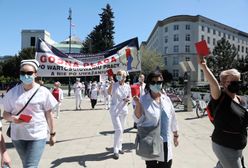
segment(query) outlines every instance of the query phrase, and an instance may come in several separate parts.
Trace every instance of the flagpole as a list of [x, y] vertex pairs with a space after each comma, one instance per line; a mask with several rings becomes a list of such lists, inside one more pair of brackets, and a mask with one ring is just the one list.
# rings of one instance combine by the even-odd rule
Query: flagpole
[[[71, 25], [72, 15], [72, 11], [70, 7], [69, 9], [69, 15], [67, 19], [69, 20], [69, 55], [71, 52]], [[69, 75], [68, 84], [69, 82], [68, 89], [68, 96], [71, 96], [70, 91], [71, 93], [71, 86], [70, 77]]]

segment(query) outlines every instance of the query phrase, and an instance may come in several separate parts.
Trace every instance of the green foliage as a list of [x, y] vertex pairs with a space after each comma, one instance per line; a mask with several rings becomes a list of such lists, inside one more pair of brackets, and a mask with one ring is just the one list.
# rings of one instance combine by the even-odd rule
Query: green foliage
[[107, 3], [106, 8], [101, 9], [104, 11], [100, 14], [99, 13], [100, 19], [101, 17], [99, 25], [96, 25], [90, 34], [88, 35], [83, 43], [83, 48], [82, 46], [81, 52], [85, 54], [92, 53], [96, 53], [104, 51], [112, 47], [113, 47], [114, 43], [113, 38], [114, 40], [113, 34], [115, 33], [114, 30], [114, 21], [112, 20], [114, 17], [112, 10], [109, 4], [108, 5]]
[[142, 71], [145, 75], [150, 74], [148, 73], [154, 70], [158, 67], [162, 70], [165, 69], [164, 61], [163, 57], [155, 52], [151, 51], [147, 49], [140, 50], [140, 53], [139, 53], [141, 57], [141, 67]]
[[4, 62], [0, 64], [1, 66], [1, 73], [0, 75], [4, 76], [6, 79], [7, 80], [11, 79], [10, 80], [14, 81], [14, 79], [19, 79], [19, 74], [20, 64], [21, 60], [28, 59], [34, 59], [35, 57], [35, 49], [33, 48], [26, 48], [22, 50], [16, 56], [10, 57], [4, 61]]
[[207, 63], [209, 67], [213, 73], [216, 77], [220, 74], [221, 71], [228, 69], [234, 68], [238, 68], [238, 61], [234, 58], [237, 56], [238, 52], [235, 46], [230, 44], [229, 41], [224, 38], [223, 38], [217, 42], [217, 46], [214, 49], [212, 54], [214, 55], [208, 57], [207, 59]]

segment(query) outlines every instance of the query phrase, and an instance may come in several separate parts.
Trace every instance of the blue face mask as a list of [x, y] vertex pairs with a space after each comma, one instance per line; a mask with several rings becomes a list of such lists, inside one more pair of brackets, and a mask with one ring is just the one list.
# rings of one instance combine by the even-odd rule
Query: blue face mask
[[150, 85], [150, 90], [155, 93], [159, 93], [160, 92], [162, 88], [162, 84], [153, 84], [155, 85]]
[[33, 83], [34, 79], [35, 78], [31, 75], [20, 75], [20, 80], [25, 84], [29, 84]]
[[116, 79], [117, 81], [121, 81], [123, 79], [122, 76], [118, 75], [116, 75]]

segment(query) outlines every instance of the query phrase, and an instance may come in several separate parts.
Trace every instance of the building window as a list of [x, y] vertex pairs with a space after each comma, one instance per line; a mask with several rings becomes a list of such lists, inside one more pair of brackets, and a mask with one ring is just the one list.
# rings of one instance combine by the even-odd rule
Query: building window
[[238, 45], [238, 51], [240, 51], [240, 45]]
[[168, 27], [165, 27], [164, 31], [165, 29], [165, 32], [168, 32]]
[[203, 34], [202, 36], [201, 34], [201, 40], [204, 40], [205, 39]]
[[190, 45], [185, 45], [185, 52], [188, 53], [190, 52]]
[[207, 31], [209, 34], [210, 32], [210, 28], [208, 26]]
[[226, 38], [226, 33], [223, 33], [223, 38]]
[[185, 41], [190, 41], [190, 34], [186, 34], [185, 39]]
[[210, 44], [210, 37], [207, 37], [207, 43]]
[[232, 38], [231, 37], [229, 33], [228, 35], [228, 39]]
[[190, 57], [186, 57], [185, 60], [186, 61], [190, 61]]
[[248, 53], [248, 47], [246, 47], [246, 53]]
[[174, 30], [179, 30], [179, 25], [174, 25]]
[[174, 41], [179, 41], [179, 35], [178, 34], [174, 34], [174, 39], [173, 37]]
[[190, 30], [190, 25], [188, 23], [185, 27], [186, 30]]
[[204, 31], [205, 27], [203, 26], [202, 25], [201, 30]]
[[166, 47], [168, 46], [164, 47], [164, 53], [167, 54], [168, 52], [168, 47]]
[[164, 57], [164, 62], [166, 66], [167, 64], [167, 57]]
[[216, 45], [216, 40], [217, 39], [213, 38], [213, 45]]
[[168, 36], [165, 36], [165, 43], [168, 43]]
[[235, 36], [231, 36], [233, 37], [233, 41], [235, 41]]
[[35, 43], [36, 41], [35, 37], [31, 37], [30, 40], [30, 45], [31, 47], [35, 47]]
[[213, 34], [215, 35], [216, 34], [216, 30], [214, 28], [213, 30]]
[[173, 74], [172, 74], [174, 78], [178, 78], [179, 76], [179, 70], [178, 69], [174, 69], [173, 72]]
[[221, 32], [219, 30], [218, 34], [220, 38], [221, 36]]
[[176, 57], [173, 57], [173, 65], [178, 65], [179, 63], [179, 59], [176, 55]]
[[179, 51], [179, 47], [180, 46], [177, 45], [173, 46], [173, 51], [174, 53], [178, 53]]
[[244, 46], [241, 47], [241, 51], [243, 54], [244, 50]]

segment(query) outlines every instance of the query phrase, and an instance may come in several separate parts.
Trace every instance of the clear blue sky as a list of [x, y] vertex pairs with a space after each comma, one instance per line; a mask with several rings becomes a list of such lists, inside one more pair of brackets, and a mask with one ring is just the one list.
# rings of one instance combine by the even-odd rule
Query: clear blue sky
[[77, 26], [72, 30], [72, 34], [78, 36], [82, 41], [92, 31], [93, 27], [99, 23], [100, 19], [98, 14], [102, 13], [101, 8], [105, 8], [107, 3], [111, 4], [114, 14], [115, 33], [114, 38], [116, 44], [117, 44], [134, 37], [138, 37], [139, 42], [146, 41], [155, 25], [158, 20], [162, 20], [171, 16], [184, 14], [187, 15], [201, 15], [238, 29], [248, 33], [248, 23], [247, 19], [248, 0], [162, 0], [0, 0], [1, 31], [0, 38], [0, 56], [17, 54], [20, 50], [21, 46], [21, 29], [44, 29], [51, 33], [52, 40], [59, 42], [67, 38], [69, 34], [68, 9], [72, 8], [72, 22]]

